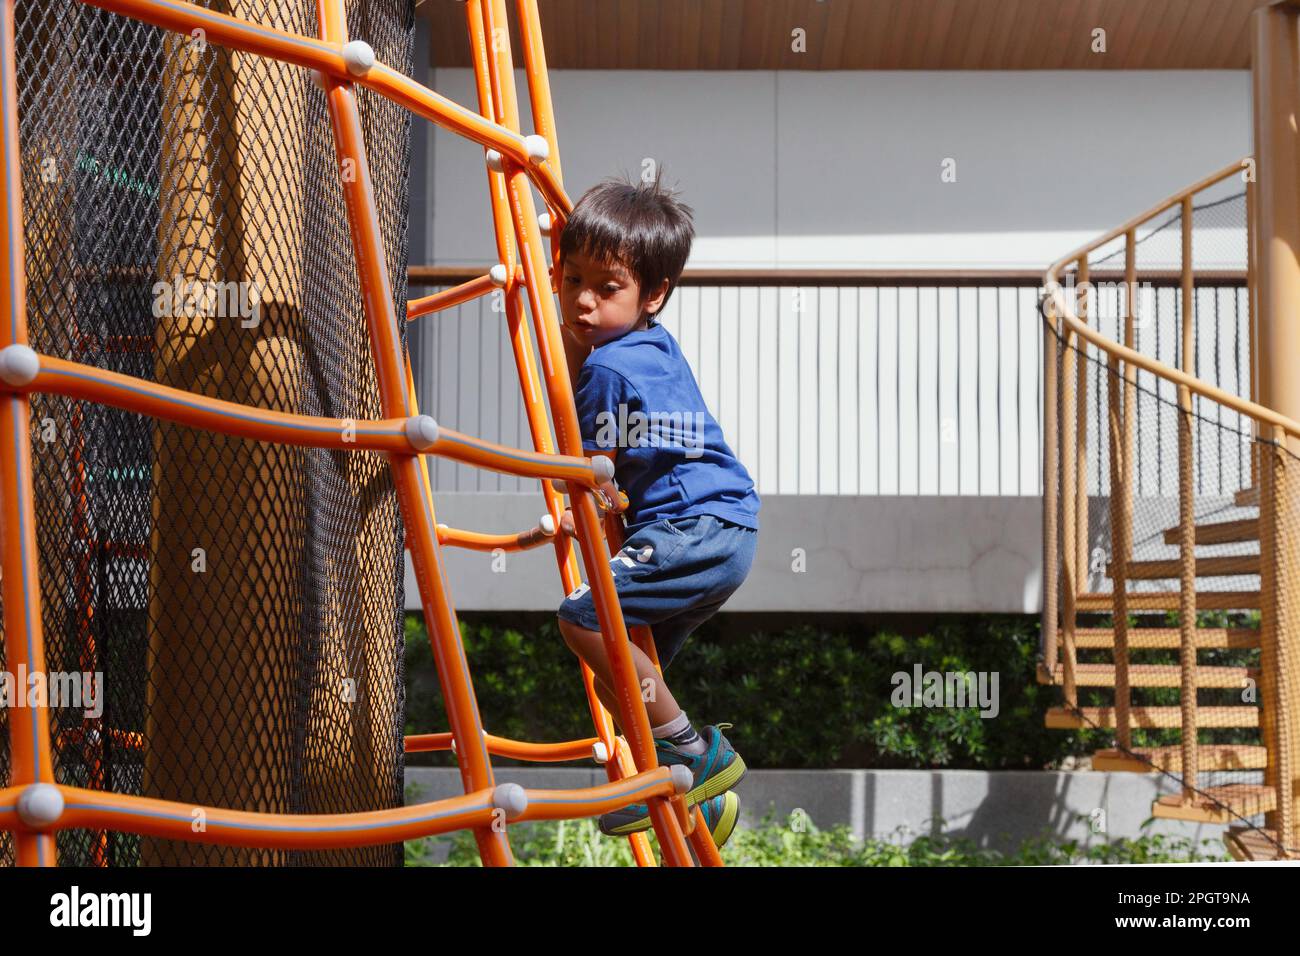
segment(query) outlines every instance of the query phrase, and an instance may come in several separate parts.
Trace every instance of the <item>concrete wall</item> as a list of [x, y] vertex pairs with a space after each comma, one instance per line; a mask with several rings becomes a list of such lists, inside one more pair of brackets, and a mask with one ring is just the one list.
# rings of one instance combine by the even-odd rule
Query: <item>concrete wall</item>
[[[1041, 604], [1041, 503], [1037, 497], [905, 497], [788, 495], [763, 497], [758, 554], [749, 578], [724, 606], [727, 611], [909, 611], [1036, 612]], [[506, 556], [495, 572], [491, 554], [444, 548], [445, 564], [457, 607], [464, 610], [552, 610], [562, 601], [553, 551], [545, 548]], [[539, 495], [465, 493], [436, 495], [437, 522], [494, 533], [535, 526], [542, 509]], [[418, 595], [408, 559], [406, 606], [418, 608]], [[791, 570], [801, 548], [805, 572]]]
[[[775, 821], [789, 821], [797, 809], [818, 828], [847, 825], [857, 839], [872, 838], [905, 843], [919, 835], [940, 834], [971, 839], [981, 847], [1013, 852], [1025, 839], [1047, 836], [1057, 841], [1074, 840], [1087, 847], [1121, 838], [1164, 833], [1196, 841], [1211, 840], [1216, 844], [1201, 850], [1224, 852], [1219, 840], [1226, 826], [1162, 820], [1143, 828], [1155, 797], [1176, 791], [1165, 776], [1102, 772], [919, 770], [752, 770], [735, 790], [741, 799], [742, 826], [756, 826], [770, 811]], [[580, 788], [606, 783], [605, 773], [600, 769], [515, 767], [497, 769], [497, 782], [516, 782], [528, 788]], [[458, 771], [447, 768], [407, 768], [408, 805], [462, 794]]]

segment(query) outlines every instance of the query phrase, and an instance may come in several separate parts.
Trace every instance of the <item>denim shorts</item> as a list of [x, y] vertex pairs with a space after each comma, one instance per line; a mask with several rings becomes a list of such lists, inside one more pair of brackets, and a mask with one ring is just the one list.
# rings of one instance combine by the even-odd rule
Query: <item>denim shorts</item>
[[[747, 577], [756, 553], [758, 531], [706, 513], [682, 518], [665, 518], [643, 527], [627, 538], [621, 551], [609, 560], [626, 625], [650, 625], [661, 667], [666, 669], [691, 633], [716, 612]], [[558, 610], [559, 617], [589, 630], [600, 630], [589, 583], [584, 583], [568, 595]]]

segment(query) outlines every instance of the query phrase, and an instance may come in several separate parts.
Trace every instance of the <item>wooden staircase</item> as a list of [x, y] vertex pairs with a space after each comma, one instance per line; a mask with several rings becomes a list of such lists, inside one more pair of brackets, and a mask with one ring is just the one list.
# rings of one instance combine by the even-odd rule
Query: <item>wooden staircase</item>
[[[1040, 683], [1060, 686], [1064, 705], [1047, 710], [1050, 728], [1114, 730], [1114, 744], [1093, 754], [1095, 770], [1172, 774], [1181, 792], [1157, 798], [1151, 812], [1158, 818], [1244, 825], [1230, 829], [1224, 843], [1238, 859], [1300, 858], [1300, 727], [1300, 392], [1280, 385], [1295, 381], [1293, 325], [1300, 310], [1289, 291], [1300, 285], [1300, 269], [1289, 259], [1256, 256], [1268, 243], [1300, 244], [1264, 196], [1300, 201], [1291, 159], [1276, 155], [1245, 188], [1246, 228], [1241, 280], [1248, 304], [1246, 350], [1236, 361], [1252, 371], [1248, 382], [1237, 376], [1228, 392], [1216, 342], [1207, 380], [1200, 377], [1206, 326], [1192, 256], [1197, 194], [1227, 181], [1254, 157], [1222, 169], [1048, 266], [1044, 281], [1043, 458], [1044, 592]], [[1145, 238], [1175, 223], [1182, 249], [1172, 253], [1177, 284], [1174, 329], [1176, 367], [1148, 353], [1151, 337], [1137, 332], [1152, 319], [1139, 296], [1138, 247]], [[1115, 300], [1118, 315], [1092, 317], [1094, 279], [1121, 278], [1130, 292]], [[1292, 137], [1290, 104], [1300, 86], [1288, 80], [1256, 85], [1256, 91], [1285, 89], [1289, 112], [1256, 111], [1256, 121], [1279, 122], [1278, 136]], [[1090, 496], [1105, 503], [1107, 514], [1090, 514]], [[1176, 482], [1164, 481], [1165, 467], [1176, 462]], [[1291, 35], [1271, 23], [1273, 43]]]
[[[1235, 783], [1202, 788], [1190, 797], [1178, 794], [1159, 797], [1152, 806], [1153, 817], [1212, 823], [1230, 823], [1275, 809], [1276, 791], [1263, 785]], [[1095, 751], [1091, 764], [1094, 770], [1145, 773], [1164, 772], [1183, 776], [1183, 747], [1177, 744], [1154, 747], [1109, 748]], [[1268, 761], [1263, 743], [1203, 745], [1196, 747], [1197, 770], [1205, 772], [1265, 769]], [[1093, 706], [1076, 708], [1056, 707], [1048, 709], [1045, 726], [1054, 729], [1117, 728], [1116, 707]], [[1258, 542], [1259, 522], [1257, 517], [1195, 524], [1196, 546]], [[1253, 705], [1196, 707], [1197, 728], [1260, 728], [1260, 709]], [[1195, 649], [1259, 649], [1259, 630], [1242, 627], [1205, 627], [1195, 630]], [[1196, 578], [1258, 576], [1259, 555], [1206, 556], [1196, 556]], [[1241, 688], [1261, 678], [1258, 666], [1196, 666], [1197, 688]], [[1177, 664], [1130, 664], [1127, 669], [1129, 688], [1182, 687], [1184, 674]], [[1140, 626], [1127, 629], [1128, 650], [1176, 649], [1181, 646], [1181, 630], [1165, 626]], [[1197, 591], [1197, 609], [1230, 611], [1259, 608], [1259, 590]], [[1129, 727], [1143, 729], [1179, 729], [1183, 724], [1180, 706], [1132, 706], [1129, 710]], [[1178, 580], [1181, 570], [1179, 559], [1133, 560], [1126, 565], [1129, 581]], [[1075, 663], [1074, 684], [1079, 687], [1116, 687], [1116, 664], [1112, 663]], [[1159, 592], [1131, 592], [1127, 596], [1130, 611], [1177, 610], [1181, 604], [1178, 590]], [[1080, 627], [1075, 634], [1076, 649], [1114, 650], [1114, 627]], [[1079, 612], [1110, 612], [1114, 606], [1113, 593], [1081, 594], [1075, 606]], [[1039, 682], [1064, 685], [1064, 664], [1059, 662], [1049, 671], [1040, 667]], [[1162, 538], [1166, 545], [1178, 545], [1180, 528], [1165, 529]], [[1235, 842], [1261, 852], [1270, 843], [1241, 838]]]

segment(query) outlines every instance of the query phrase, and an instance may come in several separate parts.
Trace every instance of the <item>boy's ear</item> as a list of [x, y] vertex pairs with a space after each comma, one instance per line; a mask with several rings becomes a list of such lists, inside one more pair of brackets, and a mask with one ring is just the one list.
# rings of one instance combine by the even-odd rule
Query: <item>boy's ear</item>
[[651, 297], [647, 298], [643, 306], [643, 310], [652, 314], [656, 314], [661, 306], [668, 292], [670, 283], [668, 279], [663, 279], [658, 289]]

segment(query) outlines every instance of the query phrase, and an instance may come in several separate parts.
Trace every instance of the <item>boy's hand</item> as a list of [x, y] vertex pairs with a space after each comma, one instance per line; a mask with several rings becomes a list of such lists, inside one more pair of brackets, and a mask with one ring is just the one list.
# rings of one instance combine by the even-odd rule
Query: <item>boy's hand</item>
[[[614, 480], [610, 480], [597, 484], [596, 489], [598, 504], [604, 511], [611, 511], [616, 514], [621, 514], [628, 508], [628, 497], [619, 490]], [[592, 458], [598, 455], [608, 458], [611, 465], [616, 465], [618, 450], [606, 451], [596, 451], [584, 449], [584, 454]]]
[[597, 494], [601, 500], [601, 507], [606, 511], [611, 511], [616, 514], [620, 514], [626, 510], [628, 503], [626, 494], [618, 490], [616, 485], [612, 481], [598, 485]]
[[[626, 493], [616, 489], [611, 482], [601, 486], [597, 493], [599, 497], [605, 500], [598, 505], [605, 510], [620, 514], [627, 510], [630, 503]], [[576, 526], [571, 508], [566, 508], [563, 512], [560, 519], [560, 531], [572, 538], [577, 539]], [[612, 494], [613, 505], [610, 504]]]

